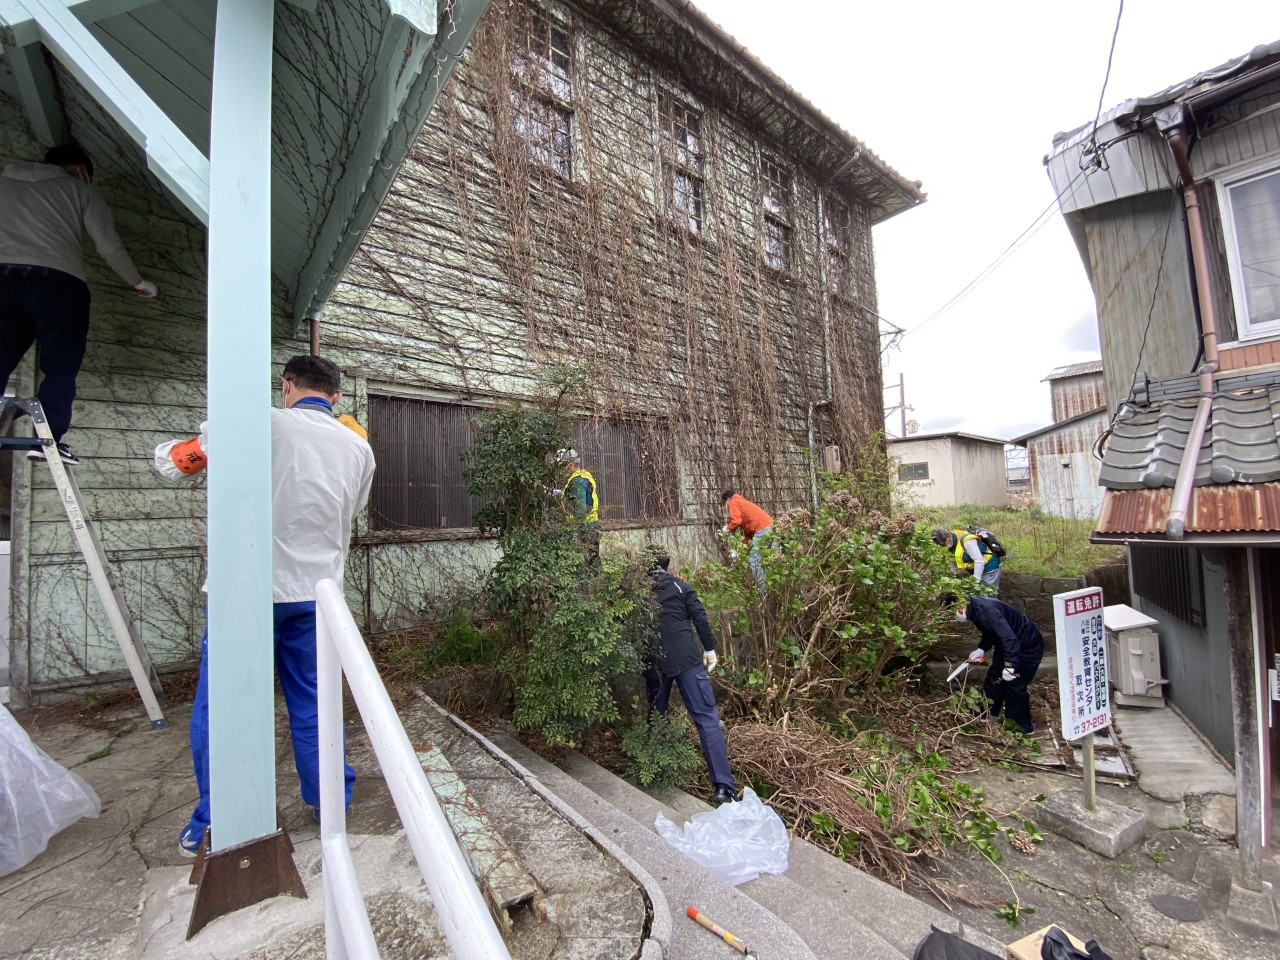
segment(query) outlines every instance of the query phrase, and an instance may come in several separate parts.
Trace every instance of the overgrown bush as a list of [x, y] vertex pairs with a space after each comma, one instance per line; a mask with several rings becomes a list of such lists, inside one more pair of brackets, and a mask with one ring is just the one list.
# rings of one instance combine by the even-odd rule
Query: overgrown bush
[[681, 714], [663, 716], [655, 713], [646, 719], [640, 719], [625, 730], [622, 739], [622, 749], [627, 758], [627, 775], [645, 787], [678, 787], [687, 785], [691, 775], [703, 766], [703, 757], [693, 742], [690, 724]]
[[558, 381], [556, 397], [545, 404], [511, 408], [478, 415], [464, 473], [470, 493], [484, 501], [476, 522], [481, 529], [497, 533], [502, 555], [486, 582], [491, 613], [502, 621], [509, 644], [501, 663], [514, 688], [514, 719], [519, 726], [538, 730], [551, 742], [574, 747], [593, 725], [617, 721], [619, 714], [609, 683], [615, 675], [639, 669], [639, 652], [623, 633], [636, 604], [635, 574], [624, 564], [598, 564], [583, 526], [566, 516], [555, 490], [563, 484], [565, 467], [554, 460], [556, 450], [570, 446], [570, 421], [561, 409], [564, 400], [581, 382], [572, 372]]
[[[704, 565], [696, 574], [696, 585], [709, 610], [717, 615], [722, 633], [731, 634], [733, 685], [760, 717], [780, 717], [804, 701], [834, 701], [880, 686], [888, 668], [918, 661], [951, 629], [952, 617], [938, 603], [943, 592], [962, 589], [960, 583], [945, 573], [944, 559], [926, 533], [916, 532], [916, 517], [908, 512], [893, 517], [872, 504], [888, 505], [891, 486], [886, 469], [877, 484], [870, 466], [857, 475], [823, 475], [819, 511], [794, 510], [777, 517], [762, 554], [767, 590], [761, 597], [746, 565], [746, 545], [734, 545], [726, 563]], [[855, 461], [874, 462], [875, 451]]]

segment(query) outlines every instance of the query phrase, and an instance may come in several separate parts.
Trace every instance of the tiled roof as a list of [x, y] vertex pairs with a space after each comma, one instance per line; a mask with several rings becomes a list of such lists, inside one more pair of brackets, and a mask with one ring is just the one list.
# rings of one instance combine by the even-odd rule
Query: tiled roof
[[1103, 373], [1103, 360], [1094, 360], [1085, 362], [1062, 366], [1054, 369], [1044, 378], [1042, 382], [1088, 374]]
[[[1199, 453], [1195, 477], [1196, 487], [1212, 484], [1257, 484], [1280, 480], [1280, 383], [1222, 394], [1214, 398], [1211, 416]], [[1099, 484], [1112, 490], [1147, 490], [1173, 486], [1188, 440], [1197, 403], [1196, 397], [1167, 399], [1119, 418], [1107, 443]]]

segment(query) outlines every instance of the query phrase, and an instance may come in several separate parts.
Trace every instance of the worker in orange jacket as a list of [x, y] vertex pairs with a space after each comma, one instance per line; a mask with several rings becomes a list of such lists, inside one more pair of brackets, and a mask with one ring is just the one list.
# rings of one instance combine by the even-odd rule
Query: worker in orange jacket
[[766, 589], [760, 549], [763, 537], [771, 530], [773, 519], [766, 511], [734, 490], [728, 489], [723, 492], [722, 499], [728, 511], [729, 523], [722, 528], [724, 532], [732, 533], [740, 530], [746, 543], [750, 546], [749, 563], [761, 593]]

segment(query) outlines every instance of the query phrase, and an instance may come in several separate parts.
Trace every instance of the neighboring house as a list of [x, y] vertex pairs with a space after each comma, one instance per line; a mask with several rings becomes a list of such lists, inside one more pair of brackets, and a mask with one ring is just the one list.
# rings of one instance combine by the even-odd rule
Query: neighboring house
[[586, 395], [574, 403], [580, 459], [598, 480], [605, 543], [664, 538], [683, 563], [711, 548], [710, 532], [723, 521], [720, 491], [733, 486], [774, 513], [813, 503], [815, 463], [826, 447], [837, 446], [846, 462], [873, 437], [882, 396], [871, 227], [923, 200], [920, 190], [820, 113], [689, 4], [580, 2], [495, 2], [321, 321], [322, 348], [354, 375], [354, 397], [379, 462], [368, 518], [361, 523], [354, 566], [366, 571], [364, 619], [371, 629], [393, 628], [417, 619], [424, 596], [475, 577], [492, 559], [492, 541], [478, 536], [462, 471], [473, 418], [485, 410], [538, 396], [547, 373], [574, 364], [588, 377]]
[[887, 441], [889, 454], [897, 463], [899, 491], [916, 503], [931, 506], [946, 506], [969, 504], [1003, 507], [1008, 497], [1005, 454], [1005, 441], [958, 432], [913, 433], [904, 438], [891, 438]]
[[1047, 170], [1095, 291], [1111, 424], [1100, 477], [1105, 492], [1094, 540], [1127, 543], [1135, 603], [1158, 620], [1167, 695], [1235, 767], [1243, 886], [1259, 891], [1258, 858], [1274, 857], [1273, 806], [1280, 765], [1280, 714], [1268, 690], [1268, 672], [1277, 666], [1280, 607], [1280, 144], [1280, 43], [1274, 43], [1147, 98], [1127, 101], [1091, 123], [1055, 139]]
[[1055, 368], [1045, 379], [1050, 383], [1053, 424], [1014, 439], [1013, 443], [1026, 448], [1030, 473], [1031, 497], [1041, 509], [1050, 514], [1070, 519], [1096, 518], [1101, 507], [1103, 491], [1098, 482], [1100, 461], [1096, 453], [1097, 444], [1109, 425], [1102, 361], [1091, 361]]
[[[275, 6], [273, 233], [272, 368], [311, 345], [344, 368], [344, 407], [368, 426], [379, 465], [370, 510], [359, 519], [345, 586], [358, 622], [369, 632], [419, 621], [430, 597], [491, 563], [494, 541], [479, 537], [460, 473], [474, 412], [530, 399], [556, 365], [581, 366], [590, 388], [577, 407], [581, 458], [599, 481], [605, 538], [663, 536], [688, 559], [722, 522], [720, 490], [733, 485], [774, 511], [811, 503], [816, 450], [838, 445], [848, 460], [876, 431], [882, 399], [871, 226], [924, 200], [922, 192], [820, 113], [692, 7], [662, 3], [494, 4], [472, 40], [447, 17], [478, 7], [463, 0], [437, 5], [447, 25], [438, 47], [467, 53], [456, 69], [401, 18], [436, 5], [322, 1]], [[94, 315], [70, 443], [86, 460], [75, 472], [149, 652], [160, 666], [190, 664], [200, 641], [208, 532], [204, 481], [176, 487], [156, 479], [148, 465], [156, 442], [194, 432], [206, 415], [206, 229], [152, 173], [157, 167], [133, 141], [147, 126], [123, 126], [58, 62], [46, 88], [97, 162], [97, 182], [141, 271], [160, 284], [160, 299], [140, 302], [88, 251]], [[12, 681], [26, 696], [118, 675], [122, 662], [46, 472], [3, 454], [13, 484]], [[214, 0], [165, 0], [122, 13], [113, 5], [79, 4], [88, 30], [201, 151], [207, 152]], [[39, 158], [50, 139], [32, 132], [41, 97], [25, 97], [6, 47], [0, 59], [0, 161]], [[37, 31], [27, 31], [24, 68], [47, 64]], [[377, 200], [398, 168], [401, 172], [377, 217]], [[265, 361], [261, 383], [243, 382], [268, 402]], [[446, 78], [426, 128], [413, 135]], [[30, 363], [15, 386], [32, 393]], [[395, 109], [407, 97], [414, 110], [402, 120]]]

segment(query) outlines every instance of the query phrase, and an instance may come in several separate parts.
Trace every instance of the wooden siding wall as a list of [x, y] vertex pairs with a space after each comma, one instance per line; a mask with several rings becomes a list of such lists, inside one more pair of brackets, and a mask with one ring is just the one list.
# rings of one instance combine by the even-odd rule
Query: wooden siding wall
[[[357, 370], [369, 389], [408, 387], [455, 399], [523, 397], [537, 393], [539, 376], [553, 364], [580, 363], [591, 372], [589, 408], [594, 414], [659, 416], [674, 423], [685, 519], [719, 518], [719, 490], [734, 485], [775, 511], [807, 503], [809, 406], [825, 399], [823, 297], [818, 272], [818, 186], [813, 176], [776, 144], [767, 144], [794, 174], [794, 269], [789, 277], [766, 270], [759, 254], [758, 136], [737, 119], [716, 110], [714, 96], [688, 90], [631, 51], [618, 37], [574, 10], [574, 183], [537, 168], [520, 175], [501, 147], [505, 132], [495, 129], [508, 78], [501, 24], [518, 5], [497, 3], [445, 92], [337, 294], [324, 322], [324, 350]], [[817, 440], [852, 446], [879, 427], [881, 384], [877, 329], [855, 303], [835, 303], [832, 320], [834, 409], [818, 408]], [[657, 121], [659, 91], [673, 91], [703, 109], [707, 199], [705, 237], [691, 240], [663, 217]], [[870, 227], [857, 197], [850, 201], [858, 303], [874, 308]]]
[[1050, 382], [1053, 423], [1057, 423], [1096, 409], [1106, 406], [1106, 391], [1104, 375], [1100, 373], [1056, 379]]
[[1085, 211], [1079, 215], [1084, 223], [1105, 368], [1104, 377], [1110, 413], [1130, 395], [1135, 370], [1157, 380], [1187, 375], [1197, 354], [1198, 332], [1193, 312], [1180, 200], [1175, 207], [1173, 195], [1167, 192], [1133, 197]]
[[[139, 300], [86, 244], [86, 262], [92, 298], [91, 325], [68, 444], [85, 459], [75, 470], [89, 516], [93, 517], [147, 648], [158, 664], [194, 657], [201, 624], [199, 589], [204, 566], [205, 518], [203, 490], [164, 483], [149, 467], [153, 446], [166, 438], [192, 432], [204, 416], [204, 232], [166, 202], [129, 141], [95, 109], [73, 79], [61, 72], [59, 77], [72, 133], [95, 158], [96, 185], [113, 211], [120, 237], [143, 275], [159, 283], [159, 298]], [[47, 684], [124, 667], [46, 467], [13, 458], [13, 546], [11, 675], [17, 687]], [[0, 162], [39, 159], [44, 151], [31, 137], [7, 75], [0, 78]], [[19, 395], [33, 394], [34, 349], [23, 363], [14, 385]]]

